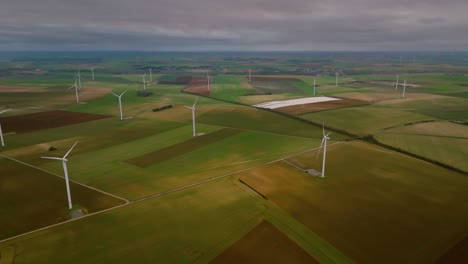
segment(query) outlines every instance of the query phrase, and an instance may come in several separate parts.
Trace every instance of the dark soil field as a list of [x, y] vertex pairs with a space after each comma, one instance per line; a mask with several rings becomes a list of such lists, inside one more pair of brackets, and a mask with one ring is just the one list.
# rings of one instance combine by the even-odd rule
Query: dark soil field
[[242, 132], [241, 130], [225, 128], [211, 133], [196, 137], [189, 140], [152, 152], [146, 154], [141, 156], [126, 160], [124, 162], [140, 167], [147, 167], [157, 163], [159, 163], [198, 149], [210, 144], [224, 139]]
[[8, 133], [12, 132], [19, 133], [23, 133], [52, 128], [60, 127], [80, 123], [112, 117], [109, 115], [103, 115], [83, 113], [73, 112], [58, 110], [42, 112], [22, 115], [3, 117], [0, 119], [4, 133]]
[[438, 259], [437, 264], [448, 264], [467, 263], [468, 259], [468, 236], [461, 241], [452, 248], [440, 258]]
[[[65, 183], [64, 179], [10, 160], [0, 158], [0, 240], [46, 226], [61, 222], [69, 219], [68, 213]], [[104, 194], [71, 182], [70, 186], [73, 204], [79, 206], [88, 213], [92, 213], [123, 204], [124, 201]], [[73, 173], [69, 176], [73, 178]]]
[[212, 264], [234, 264], [241, 263], [246, 264], [250, 263], [254, 264], [261, 263], [306, 263], [310, 264], [319, 263], [311, 256], [270, 223], [265, 220], [233, 245], [227, 249], [210, 262]]
[[306, 104], [298, 105], [283, 107], [275, 109], [275, 111], [279, 111], [285, 113], [293, 115], [299, 115], [314, 112], [333, 109], [350, 107], [364, 105], [368, 103], [366, 102], [357, 100], [341, 99], [343, 100], [338, 100], [323, 102]]
[[301, 94], [304, 92], [299, 88], [293, 85], [295, 84], [293, 83], [302, 82], [302, 80], [294, 78], [287, 78], [265, 77], [252, 77], [250, 82], [252, 86], [256, 89], [258, 94], [269, 94], [292, 93], [297, 93]]
[[207, 78], [203, 77], [191, 77], [191, 79], [188, 83], [184, 89], [185, 92], [202, 95], [205, 96], [209, 96], [210, 94], [210, 90], [208, 90]]

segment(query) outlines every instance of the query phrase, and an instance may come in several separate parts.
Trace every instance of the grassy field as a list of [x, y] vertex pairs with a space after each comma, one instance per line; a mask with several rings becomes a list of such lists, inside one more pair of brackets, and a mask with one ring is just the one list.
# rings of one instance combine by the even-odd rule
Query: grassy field
[[378, 141], [430, 159], [435, 160], [468, 172], [468, 126], [446, 122], [431, 122], [429, 123], [423, 123], [391, 129], [375, 136]]
[[[0, 157], [0, 213], [2, 216], [0, 219], [0, 240], [70, 219], [70, 216], [67, 209], [67, 199], [64, 179], [25, 165]], [[72, 182], [70, 186], [73, 204], [88, 213], [92, 213], [123, 204], [124, 201], [91, 189]], [[62, 171], [59, 175], [64, 175]]]
[[359, 107], [347, 108], [312, 113], [302, 115], [300, 117], [320, 123], [323, 122], [328, 126], [341, 129], [359, 135], [373, 134], [387, 128], [417, 121], [434, 119], [432, 117], [404, 110], [396, 107], [393, 107], [373, 105]]
[[[468, 179], [461, 175], [418, 160], [365, 143], [357, 142], [350, 142], [330, 146], [327, 155], [327, 164], [326, 179], [321, 179], [310, 175], [284, 162], [280, 162], [237, 174], [241, 179], [344, 253], [358, 263], [426, 263], [434, 261], [460, 239], [460, 236], [467, 233], [468, 207], [464, 202], [468, 197], [465, 191], [468, 186]], [[316, 160], [314, 152], [289, 159], [289, 161], [305, 168], [320, 169], [321, 160]], [[352, 156], [359, 152], [358, 157]]]
[[23, 237], [0, 244], [0, 248], [11, 245], [16, 247], [16, 256], [13, 263], [94, 263], [98, 262], [117, 263], [154, 263], [158, 262], [175, 263], [186, 263], [193, 262], [202, 256], [208, 255], [223, 243], [229, 242], [229, 237], [236, 233], [242, 232], [251, 225], [256, 225], [263, 209], [250, 200], [250, 196], [228, 180], [223, 180], [211, 183], [205, 188], [196, 188], [135, 204], [128, 206], [38, 232], [32, 236]]

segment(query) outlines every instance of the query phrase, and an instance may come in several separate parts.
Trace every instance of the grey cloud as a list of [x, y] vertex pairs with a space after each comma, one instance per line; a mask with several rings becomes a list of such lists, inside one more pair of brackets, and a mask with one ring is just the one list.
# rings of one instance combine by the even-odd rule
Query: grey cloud
[[96, 49], [171, 50], [353, 50], [418, 50], [422, 48], [430, 50], [466, 50], [468, 41], [467, 27], [468, 19], [465, 13], [468, 9], [468, 2], [460, 0], [437, 1], [433, 0], [330, 0], [326, 1], [312, 0], [240, 0], [236, 1], [222, 0], [92, 0], [69, 1], [65, 0], [3, 0], [0, 4], [0, 49]]

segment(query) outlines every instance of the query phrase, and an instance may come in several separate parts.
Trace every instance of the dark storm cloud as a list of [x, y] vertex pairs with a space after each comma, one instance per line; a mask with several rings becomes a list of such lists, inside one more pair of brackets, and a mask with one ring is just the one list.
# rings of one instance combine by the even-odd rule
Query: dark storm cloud
[[326, 1], [296, 0], [283, 1], [273, 0], [133, 0], [81, 0], [77, 1], [57, 0], [0, 0], [0, 50], [27, 49], [105, 49], [160, 50], [466, 50], [468, 42], [468, 18], [465, 14], [468, 10], [468, 1], [460, 0], [437, 1], [433, 0], [330, 0]]

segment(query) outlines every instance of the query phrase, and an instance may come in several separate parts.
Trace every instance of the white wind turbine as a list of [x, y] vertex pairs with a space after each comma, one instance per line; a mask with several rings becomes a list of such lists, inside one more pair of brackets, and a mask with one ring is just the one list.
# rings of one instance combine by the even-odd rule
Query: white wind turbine
[[[1, 127], [1, 123], [0, 126], [0, 135], [1, 145], [4, 146], [5, 146], [3, 136], [2, 128]], [[0, 115], [6, 112], [11, 110], [12, 109], [7, 109], [2, 111], [1, 110]]]
[[313, 96], [317, 95], [316, 94], [316, 79], [313, 79]]
[[399, 74], [397, 74], [396, 77], [396, 81], [395, 90], [398, 90], [399, 82]]
[[121, 99], [123, 95], [128, 91], [126, 90], [123, 92], [119, 95], [118, 95], [114, 93], [111, 93], [115, 96], [118, 97], [119, 108], [120, 114], [120, 120], [123, 120], [122, 106], [122, 102]]
[[62, 161], [62, 165], [63, 165], [65, 179], [66, 185], [67, 194], [68, 202], [68, 208], [71, 209], [72, 209], [72, 202], [69, 184], [68, 172], [67, 165], [67, 157], [78, 142], [77, 140], [74, 144], [62, 158], [56, 157], [40, 157], [46, 159], [58, 160]]
[[152, 76], [152, 68], [149, 68], [150, 80], [151, 83], [153, 81]]
[[209, 74], [207, 74], [207, 87], [209, 92], [211, 88], [211, 86], [210, 88], [211, 84], [211, 78]]
[[78, 70], [78, 72], [76, 76], [78, 79], [78, 86], [80, 90], [82, 88], [81, 81], [80, 70]]
[[146, 79], [146, 73], [144, 73], [143, 78], [143, 82], [144, 90], [146, 90], [146, 82], [145, 77]]
[[406, 80], [404, 80], [403, 87], [402, 97], [400, 98], [405, 98], [406, 86]]
[[79, 103], [79, 99], [78, 92], [79, 88], [77, 82], [77, 77], [75, 77], [75, 81], [74, 85], [73, 85], [67, 89], [75, 88], [76, 102]]
[[251, 69], [249, 69], [248, 72], [248, 79], [250, 83], [251, 81]]
[[322, 147], [323, 145], [323, 153], [322, 168], [321, 177], [324, 178], [325, 176], [325, 172], [326, 156], [327, 140], [331, 139], [328, 136], [332, 133], [325, 134], [324, 123], [322, 128], [323, 130], [323, 136], [321, 144], [319, 150], [317, 154], [317, 159], [319, 155]]
[[92, 75], [92, 79], [94, 82], [95, 78], [94, 73], [94, 68], [91, 68]]
[[337, 88], [338, 84], [338, 72], [335, 72], [335, 78], [336, 76], [335, 85]]
[[197, 97], [192, 107], [186, 106], [185, 107], [192, 110], [192, 119], [193, 133], [193, 137], [197, 136], [196, 135], [196, 131], [195, 116], [195, 110], [196, 110], [195, 106], [199, 97]]

